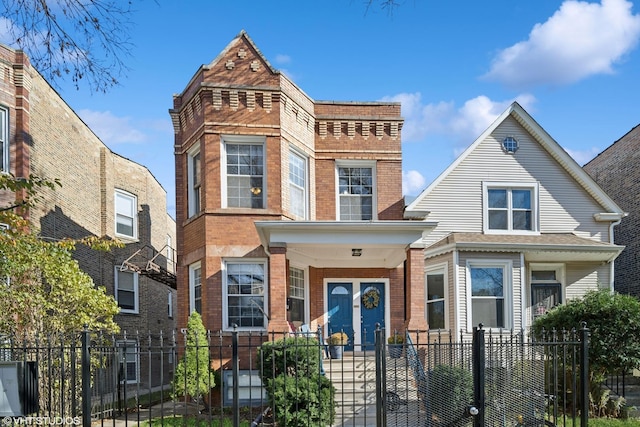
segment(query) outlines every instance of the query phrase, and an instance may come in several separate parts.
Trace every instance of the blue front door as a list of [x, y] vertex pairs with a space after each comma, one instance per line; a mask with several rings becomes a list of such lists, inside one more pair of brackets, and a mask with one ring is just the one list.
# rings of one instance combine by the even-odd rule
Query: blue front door
[[361, 326], [362, 350], [375, 350], [375, 330], [378, 323], [382, 329], [385, 327], [384, 321], [385, 309], [384, 304], [385, 300], [384, 287], [384, 283], [368, 283], [364, 282], [360, 284], [361, 298], [361, 313], [362, 319]]
[[344, 349], [348, 351], [353, 350], [353, 339], [354, 335], [353, 326], [353, 287], [352, 283], [328, 283], [328, 335], [341, 331], [345, 332], [349, 338], [349, 343]]

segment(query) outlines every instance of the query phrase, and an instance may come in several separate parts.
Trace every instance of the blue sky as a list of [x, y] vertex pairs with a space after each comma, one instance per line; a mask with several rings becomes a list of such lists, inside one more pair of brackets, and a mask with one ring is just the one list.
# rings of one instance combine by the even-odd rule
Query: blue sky
[[390, 14], [376, 7], [367, 10], [364, 0], [282, 1], [194, 1], [142, 0], [134, 3], [130, 71], [109, 94], [94, 93], [65, 84], [58, 89], [63, 98], [113, 151], [148, 167], [167, 191], [169, 212], [175, 213], [173, 132], [168, 111], [172, 106], [172, 94], [181, 92], [201, 65], [210, 63], [243, 28], [272, 65], [286, 74], [304, 91], [315, 100], [401, 101], [405, 124], [402, 132], [404, 188], [405, 195], [417, 195], [449, 165], [515, 99], [582, 165], [640, 123], [640, 5], [624, 0], [580, 1], [452, 1], [406, 0]]

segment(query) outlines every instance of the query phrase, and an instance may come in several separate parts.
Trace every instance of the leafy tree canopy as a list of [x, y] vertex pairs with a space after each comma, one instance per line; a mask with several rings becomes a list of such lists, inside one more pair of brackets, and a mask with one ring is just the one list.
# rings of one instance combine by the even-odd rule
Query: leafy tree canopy
[[0, 189], [17, 193], [16, 202], [0, 207], [0, 223], [5, 224], [0, 230], [0, 288], [0, 333], [39, 336], [50, 334], [78, 332], [87, 324], [91, 329], [112, 332], [119, 330], [112, 317], [120, 311], [113, 297], [106, 294], [105, 289], [96, 287], [91, 277], [81, 270], [72, 255], [78, 245], [86, 245], [94, 249], [104, 251], [123, 246], [119, 241], [90, 236], [82, 239], [66, 239], [58, 241], [43, 240], [25, 219], [13, 211], [28, 209], [38, 201], [38, 190], [47, 187], [52, 189], [59, 186], [59, 182], [32, 176], [25, 178], [17, 178], [4, 173], [0, 177]]

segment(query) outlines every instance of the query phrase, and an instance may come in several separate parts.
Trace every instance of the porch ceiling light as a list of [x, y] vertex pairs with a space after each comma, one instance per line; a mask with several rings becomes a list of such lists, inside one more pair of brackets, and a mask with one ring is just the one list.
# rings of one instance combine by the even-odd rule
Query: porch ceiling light
[[352, 256], [357, 257], [361, 256], [362, 254], [362, 249], [360, 248], [353, 248], [352, 251]]

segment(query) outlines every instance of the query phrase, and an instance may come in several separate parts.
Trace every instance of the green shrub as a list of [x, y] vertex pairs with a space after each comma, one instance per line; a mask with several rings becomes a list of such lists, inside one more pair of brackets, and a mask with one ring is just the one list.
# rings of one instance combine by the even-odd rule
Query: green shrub
[[197, 401], [202, 400], [202, 397], [209, 394], [210, 390], [215, 384], [215, 378], [214, 373], [210, 368], [210, 361], [209, 346], [207, 338], [207, 334], [202, 322], [201, 317], [197, 312], [193, 312], [190, 316], [187, 325], [186, 346], [184, 355], [179, 362], [175, 372], [173, 383], [173, 397], [175, 398], [188, 395]]
[[433, 420], [437, 420], [437, 424], [449, 426], [462, 425], [468, 420], [465, 416], [468, 406], [473, 400], [473, 380], [471, 372], [462, 368], [446, 365], [438, 365], [429, 373], [428, 396], [427, 395]]
[[265, 343], [258, 348], [258, 360], [261, 365], [261, 374], [263, 382], [266, 383], [268, 379], [274, 378], [284, 373], [295, 376], [296, 375], [307, 376], [320, 373], [321, 353], [321, 348], [317, 339], [308, 337], [291, 337]]
[[335, 390], [330, 380], [318, 373], [310, 377], [281, 375], [270, 381], [271, 383], [269, 397], [274, 409], [273, 413], [275, 420], [278, 425], [290, 427], [315, 426], [325, 426], [330, 425], [334, 422], [335, 411], [333, 405]]
[[330, 425], [333, 421], [335, 413], [333, 406], [335, 390], [330, 381], [321, 374], [321, 354], [322, 348], [317, 339], [309, 337], [291, 337], [265, 343], [258, 349], [261, 377], [267, 391], [269, 404], [272, 408], [274, 418], [278, 425], [294, 426], [325, 425]]

